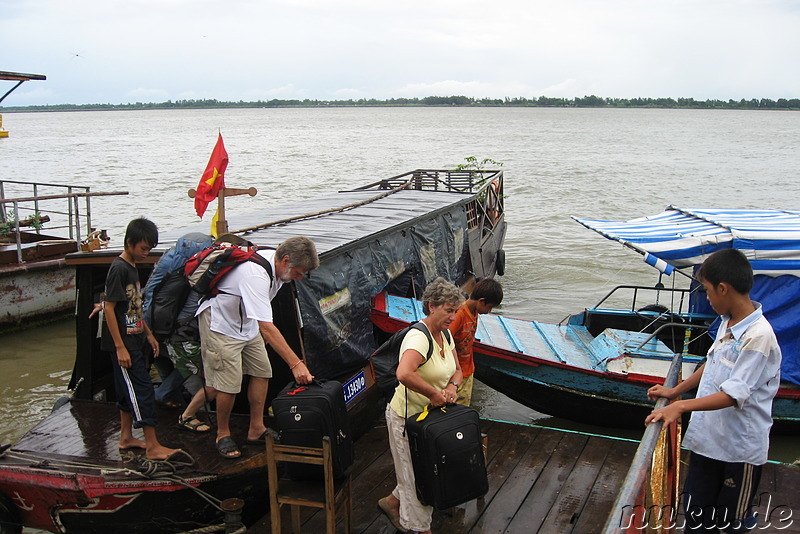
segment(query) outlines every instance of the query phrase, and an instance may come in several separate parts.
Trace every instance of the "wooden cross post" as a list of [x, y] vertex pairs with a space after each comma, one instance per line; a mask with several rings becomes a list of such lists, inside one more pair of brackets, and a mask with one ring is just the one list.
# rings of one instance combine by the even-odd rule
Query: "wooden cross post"
[[[251, 187], [246, 189], [238, 188], [223, 188], [219, 190], [218, 197], [218, 217], [216, 225], [217, 236], [218, 236], [228, 233], [228, 227], [225, 215], [225, 204], [224, 199], [225, 197], [242, 195], [246, 194], [252, 197], [257, 194], [257, 188]], [[196, 194], [196, 189], [189, 189], [188, 194], [189, 198], [194, 198]]]

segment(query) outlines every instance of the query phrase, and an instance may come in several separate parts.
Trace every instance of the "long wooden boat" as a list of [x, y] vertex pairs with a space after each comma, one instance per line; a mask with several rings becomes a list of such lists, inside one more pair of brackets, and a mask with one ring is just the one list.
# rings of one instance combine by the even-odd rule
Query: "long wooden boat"
[[0, 180], [0, 288], [0, 332], [73, 312], [75, 304], [75, 270], [66, 264], [65, 255], [79, 250], [82, 239], [91, 233], [91, 197], [128, 194], [124, 192], [92, 192], [89, 187], [13, 180]]
[[[229, 230], [258, 245], [274, 247], [289, 236], [304, 235], [315, 241], [322, 265], [296, 285], [285, 285], [273, 302], [275, 322], [297, 354], [304, 354], [309, 368], [317, 378], [341, 380], [354, 437], [364, 433], [383, 409], [368, 367], [369, 356], [377, 345], [370, 319], [371, 297], [385, 289], [414, 295], [437, 275], [459, 282], [476, 274], [487, 277], [496, 273], [505, 231], [502, 200], [502, 171], [438, 171], [418, 170], [362, 187], [280, 206], [264, 211], [228, 216]], [[77, 353], [70, 387], [74, 397], [53, 412], [0, 457], [0, 511], [11, 524], [58, 532], [106, 532], [143, 533], [180, 532], [222, 521], [218, 503], [229, 498], [243, 499], [245, 525], [265, 513], [266, 475], [263, 448], [244, 445], [240, 460], [221, 459], [214, 449], [212, 434], [200, 436], [175, 430], [176, 411], [167, 414], [158, 431], [163, 444], [184, 449], [196, 459], [194, 465], [177, 465], [174, 474], [149, 477], [137, 472], [116, 448], [119, 434], [110, 359], [99, 350], [97, 319], [87, 319], [111, 263], [119, 249], [68, 254], [67, 264], [75, 267], [78, 290], [76, 323]], [[160, 255], [186, 233], [206, 230], [206, 225], [162, 233], [160, 245], [139, 268], [144, 279]], [[268, 402], [290, 379], [291, 373], [281, 359], [270, 352], [274, 372]], [[237, 443], [244, 443], [245, 420], [232, 423]], [[247, 406], [242, 402], [234, 411], [245, 414]]]
[[[683, 354], [682, 375], [687, 378], [701, 361], [712, 341], [706, 330], [715, 328], [716, 315], [710, 309], [700, 286], [694, 281], [689, 288], [665, 288], [661, 276], [655, 287], [620, 286], [611, 291], [601, 302], [556, 324], [509, 318], [494, 314], [480, 316], [475, 346], [476, 378], [524, 405], [543, 413], [597, 425], [639, 428], [654, 404], [646, 399], [647, 388], [662, 383], [675, 351]], [[725, 246], [749, 247], [758, 253], [752, 263], [756, 272], [756, 285], [752, 293], [775, 328], [783, 352], [782, 383], [773, 405], [774, 432], [795, 434], [800, 428], [800, 375], [798, 371], [800, 319], [800, 289], [794, 272], [800, 272], [800, 263], [785, 256], [772, 258], [762, 250], [755, 236], [737, 232], [734, 240], [727, 239], [736, 218], [748, 219], [776, 249], [798, 254], [800, 243], [794, 249], [767, 229], [770, 222], [783, 228], [800, 228], [800, 216], [795, 212], [746, 212], [704, 213], [702, 221], [697, 215], [671, 208], [664, 215], [622, 223], [580, 222], [588, 226], [600, 228], [611, 237], [611, 226], [629, 244], [637, 235], [640, 240], [633, 245], [676, 267], [695, 267], [715, 249]], [[373, 322], [388, 333], [422, 317], [418, 302], [390, 295], [380, 295], [374, 302]], [[703, 239], [702, 247], [678, 244], [694, 255], [690, 261], [678, 259], [677, 247], [665, 248], [668, 237], [658, 238], [658, 231], [667, 236], [690, 236], [689, 226], [695, 229], [694, 240]], [[656, 242], [672, 253], [657, 252]], [[769, 270], [779, 262], [781, 271]], [[785, 238], [797, 239], [799, 231]], [[715, 214], [721, 222], [710, 222]]]

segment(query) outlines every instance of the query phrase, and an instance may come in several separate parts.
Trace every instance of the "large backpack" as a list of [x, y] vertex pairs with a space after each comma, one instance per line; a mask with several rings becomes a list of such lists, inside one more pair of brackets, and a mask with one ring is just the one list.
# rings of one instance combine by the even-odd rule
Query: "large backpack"
[[218, 295], [217, 286], [224, 276], [237, 265], [246, 261], [253, 261], [265, 269], [269, 277], [273, 278], [271, 266], [268, 260], [256, 253], [259, 248], [251, 244], [235, 245], [228, 243], [213, 243], [211, 236], [204, 243], [180, 238], [174, 247], [168, 251], [156, 265], [145, 289], [145, 320], [158, 341], [183, 341], [199, 339], [195, 317], [200, 301]]
[[[144, 318], [156, 338], [160, 341], [168, 340], [176, 331], [194, 321], [190, 310], [184, 310], [191, 289], [184, 274], [184, 266], [189, 258], [211, 245], [213, 238], [204, 234], [194, 233], [179, 238], [175, 246], [166, 251], [155, 265], [143, 291]], [[190, 330], [184, 333], [184, 341], [196, 337]], [[194, 308], [198, 306], [195, 301]]]
[[268, 260], [259, 254], [260, 248], [249, 243], [244, 244], [216, 243], [199, 252], [187, 260], [183, 270], [190, 287], [205, 299], [213, 297], [220, 293], [217, 286], [224, 277], [236, 266], [247, 261], [251, 261], [263, 267], [272, 281], [273, 277], [272, 268]]
[[[372, 354], [370, 358], [376, 384], [386, 398], [390, 399], [399, 383], [396, 373], [400, 358], [400, 350], [404, 337], [412, 328], [424, 333], [428, 341], [428, 348], [423, 365], [429, 360], [433, 352], [434, 342], [427, 327], [421, 320], [396, 332], [377, 349]], [[451, 338], [449, 332], [446, 328], [443, 333], [449, 342]]]

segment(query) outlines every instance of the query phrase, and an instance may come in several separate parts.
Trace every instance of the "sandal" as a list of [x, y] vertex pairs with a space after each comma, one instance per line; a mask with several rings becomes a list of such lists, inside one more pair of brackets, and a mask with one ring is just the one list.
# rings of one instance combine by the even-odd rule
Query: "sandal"
[[272, 435], [276, 442], [280, 441], [279, 440], [277, 432], [276, 432], [268, 427], [258, 438], [254, 439], [247, 439], [246, 442], [249, 445], [259, 445], [264, 446], [266, 443], [266, 437], [268, 434]]
[[235, 459], [241, 457], [241, 452], [238, 447], [234, 440], [229, 436], [225, 436], [216, 442], [216, 447], [219, 453], [223, 458], [230, 459]]
[[[180, 415], [176, 426], [180, 429], [193, 432], [202, 433], [210, 431], [212, 427], [208, 424], [200, 420], [195, 416], [191, 416], [185, 419]], [[200, 428], [205, 427], [207, 428]]]

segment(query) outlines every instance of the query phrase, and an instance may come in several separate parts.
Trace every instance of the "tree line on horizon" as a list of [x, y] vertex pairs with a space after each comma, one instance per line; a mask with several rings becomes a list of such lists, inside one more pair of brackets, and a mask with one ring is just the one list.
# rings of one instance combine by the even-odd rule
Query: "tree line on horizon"
[[721, 100], [717, 99], [699, 100], [692, 98], [607, 98], [590, 95], [585, 97], [563, 98], [542, 96], [530, 99], [522, 97], [488, 98], [478, 98], [463, 96], [431, 96], [419, 98], [361, 99], [335, 100], [301, 99], [278, 99], [251, 101], [222, 101], [215, 99], [191, 99], [150, 103], [139, 102], [123, 104], [65, 104], [0, 107], [0, 111], [72, 111], [217, 108], [272, 108], [295, 107], [408, 107], [416, 106], [457, 107], [539, 107], [594, 108], [735, 109], [760, 110], [800, 110], [800, 99], [762, 99]]

